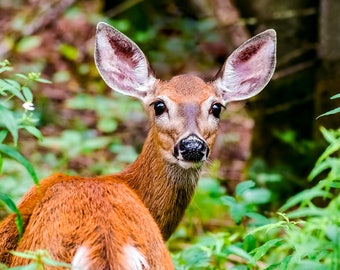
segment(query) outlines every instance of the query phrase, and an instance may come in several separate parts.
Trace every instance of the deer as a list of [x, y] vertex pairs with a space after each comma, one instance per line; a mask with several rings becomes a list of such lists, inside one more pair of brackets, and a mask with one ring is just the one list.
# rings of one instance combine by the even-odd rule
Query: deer
[[47, 250], [53, 259], [71, 264], [72, 269], [173, 269], [173, 264], [165, 243], [175, 230], [183, 216], [196, 188], [202, 167], [206, 164], [217, 133], [221, 113], [229, 102], [248, 99], [258, 94], [268, 83], [273, 75], [276, 63], [276, 32], [271, 28], [251, 38], [237, 48], [228, 58], [212, 80], [207, 82], [195, 75], [187, 74], [178, 75], [166, 81], [157, 79], [145, 55], [135, 43], [122, 33], [104, 22], [99, 22], [96, 31], [94, 60], [99, 73], [108, 86], [119, 93], [139, 99], [150, 119], [150, 128], [141, 152], [135, 161], [120, 172], [112, 175], [91, 177], [71, 176], [59, 173], [51, 175], [29, 190], [17, 205], [23, 219], [23, 233], [20, 239], [15, 222], [15, 214], [8, 215], [0, 225], [0, 261], [10, 266], [26, 265], [31, 262], [27, 259], [12, 255], [10, 251]]

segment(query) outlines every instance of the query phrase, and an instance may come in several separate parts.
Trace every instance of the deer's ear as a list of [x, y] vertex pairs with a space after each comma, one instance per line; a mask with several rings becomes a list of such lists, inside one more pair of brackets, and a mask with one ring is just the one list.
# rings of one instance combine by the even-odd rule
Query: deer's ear
[[95, 49], [95, 62], [98, 70], [107, 85], [114, 90], [124, 94], [136, 97], [142, 99], [150, 92], [153, 91], [156, 79], [144, 54], [136, 44], [123, 34], [106, 23], [101, 22], [97, 26]]
[[258, 94], [267, 84], [273, 75], [276, 63], [276, 33], [274, 30], [270, 29], [255, 36], [244, 43], [230, 55], [217, 75], [213, 83], [221, 96], [226, 102], [246, 99]]

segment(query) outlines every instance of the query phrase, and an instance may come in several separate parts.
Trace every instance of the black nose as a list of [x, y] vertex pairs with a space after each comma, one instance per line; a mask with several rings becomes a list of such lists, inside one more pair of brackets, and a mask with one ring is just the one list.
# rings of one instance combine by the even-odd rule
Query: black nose
[[192, 134], [185, 138], [183, 139], [175, 146], [174, 153], [176, 157], [181, 156], [183, 160], [191, 162], [197, 162], [202, 161], [204, 160], [208, 153], [208, 148], [205, 142], [197, 136], [193, 134]]

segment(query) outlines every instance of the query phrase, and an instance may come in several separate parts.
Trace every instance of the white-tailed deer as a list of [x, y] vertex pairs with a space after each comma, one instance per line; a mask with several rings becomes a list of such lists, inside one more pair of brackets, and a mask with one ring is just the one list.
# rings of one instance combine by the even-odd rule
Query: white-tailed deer
[[0, 261], [12, 266], [27, 264], [28, 260], [11, 255], [8, 251], [13, 250], [17, 251], [44, 249], [56, 260], [72, 263], [73, 269], [173, 269], [172, 263], [164, 243], [174, 231], [191, 199], [199, 177], [200, 169], [207, 159], [217, 132], [220, 114], [227, 102], [249, 98], [260, 92], [268, 82], [273, 74], [276, 60], [276, 35], [274, 30], [267, 30], [244, 43], [229, 57], [213, 81], [207, 83], [194, 75], [182, 75], [174, 77], [168, 81], [162, 81], [155, 78], [146, 58], [138, 46], [120, 32], [104, 23], [99, 23], [97, 27], [95, 57], [96, 66], [104, 80], [113, 90], [140, 99], [151, 120], [151, 127], [141, 153], [135, 162], [120, 173], [108, 176], [87, 178], [58, 174], [50, 176], [26, 193], [18, 207], [23, 219], [23, 237], [19, 240], [14, 214], [8, 217], [0, 224]]

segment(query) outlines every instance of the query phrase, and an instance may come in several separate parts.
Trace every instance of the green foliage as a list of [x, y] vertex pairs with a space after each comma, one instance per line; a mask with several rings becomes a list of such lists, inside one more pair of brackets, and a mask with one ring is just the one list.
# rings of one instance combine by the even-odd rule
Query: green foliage
[[[2, 96], [2, 100], [0, 100], [0, 165], [3, 164], [3, 154], [21, 163], [27, 170], [35, 182], [38, 183], [38, 179], [34, 169], [30, 163], [19, 153], [16, 147], [18, 142], [19, 132], [20, 128], [25, 130], [40, 140], [42, 140], [42, 135], [38, 129], [35, 126], [38, 120], [34, 117], [33, 110], [34, 112], [33, 95], [30, 86], [33, 82], [49, 83], [48, 81], [40, 78], [40, 74], [32, 72], [25, 74], [17, 73], [13, 76], [17, 79], [9, 78], [0, 78], [0, 95]], [[9, 61], [6, 60], [0, 63], [0, 74], [12, 71]], [[13, 146], [8, 145], [5, 143], [9, 133], [11, 134], [13, 141]], [[22, 106], [24, 110], [17, 109], [14, 98], [22, 102]]]
[[129, 122], [130, 120], [139, 121], [144, 119], [142, 112], [142, 107], [139, 101], [135, 100], [131, 100], [131, 98], [119, 94], [115, 96], [115, 100], [109, 99], [103, 96], [98, 96], [94, 97], [90, 95], [86, 94], [80, 94], [67, 101], [67, 105], [69, 108], [81, 110], [91, 110], [95, 111], [98, 117], [97, 126], [100, 131], [107, 133], [112, 132], [117, 130], [118, 124], [124, 121]]
[[261, 188], [255, 188], [255, 182], [251, 181], [244, 181], [236, 186], [236, 192], [235, 197], [229, 196], [225, 196], [222, 198], [224, 203], [229, 206], [230, 216], [234, 220], [236, 224], [240, 224], [243, 218], [251, 218], [255, 224], [260, 224], [267, 223], [266, 218], [257, 212], [257, 206], [261, 204], [268, 203], [270, 200], [271, 194], [269, 190]]
[[41, 270], [46, 269], [46, 266], [62, 268], [63, 269], [71, 269], [71, 265], [66, 263], [60, 262], [53, 260], [49, 254], [46, 250], [38, 250], [33, 252], [31, 251], [20, 252], [14, 251], [10, 252], [15, 256], [31, 260], [30, 264], [24, 266], [20, 266], [12, 268], [1, 268], [0, 264], [0, 269], [31, 270]]
[[[38, 184], [38, 178], [34, 168], [28, 160], [18, 151], [17, 147], [19, 136], [19, 130], [23, 129], [40, 140], [42, 140], [42, 136], [40, 132], [35, 126], [37, 119], [34, 118], [32, 111], [34, 110], [33, 99], [33, 95], [31, 91], [30, 86], [33, 82], [48, 83], [48, 81], [40, 78], [40, 74], [32, 72], [26, 74], [16, 73], [10, 78], [1, 77], [0, 80], [0, 142], [0, 172], [2, 175], [4, 161], [4, 157], [6, 157], [14, 160], [20, 164], [25, 168], [36, 184]], [[16, 222], [20, 238], [22, 234], [22, 220], [19, 211], [10, 197], [7, 194], [0, 192], [0, 200], [13, 212], [17, 215]], [[0, 62], [0, 74], [8, 73], [13, 71], [9, 61], [5, 59], [5, 61]], [[15, 101], [19, 100], [23, 108], [17, 109]], [[9, 133], [12, 137], [13, 145], [9, 145]]]

